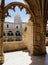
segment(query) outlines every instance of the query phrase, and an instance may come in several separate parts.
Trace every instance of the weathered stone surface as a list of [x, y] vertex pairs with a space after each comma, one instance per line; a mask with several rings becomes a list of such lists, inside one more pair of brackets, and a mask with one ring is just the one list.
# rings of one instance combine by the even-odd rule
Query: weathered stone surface
[[23, 49], [26, 49], [27, 47], [23, 41], [19, 41], [21, 42], [18, 41], [16, 42], [3, 42], [3, 46], [4, 52], [8, 52], [15, 51]]
[[25, 43], [27, 47], [29, 52], [32, 54], [33, 52], [33, 22], [29, 21], [29, 23], [27, 25], [27, 30], [24, 32], [23, 37]]

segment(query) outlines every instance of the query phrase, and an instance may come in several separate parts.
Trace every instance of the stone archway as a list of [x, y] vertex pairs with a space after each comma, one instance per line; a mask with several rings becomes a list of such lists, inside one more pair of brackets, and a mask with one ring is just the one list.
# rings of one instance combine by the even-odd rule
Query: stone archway
[[[20, 3], [14, 3], [16, 2], [12, 3], [11, 3], [5, 7], [4, 5], [4, 1], [6, 0], [2, 0], [2, 2], [0, 8], [0, 56], [1, 60], [0, 61], [0, 65], [2, 65], [2, 64], [4, 60], [3, 52], [4, 54], [3, 47], [3, 40], [2, 42], [3, 38], [3, 26], [5, 17], [8, 16], [9, 16], [8, 9], [12, 9], [14, 10], [14, 6], [19, 6], [20, 9], [22, 9], [22, 5], [24, 9], [25, 7], [27, 11], [27, 13], [30, 13], [32, 17], [30, 18], [33, 19], [34, 22], [34, 16], [29, 7], [24, 4]], [[12, 7], [13, 8], [11, 8], [11, 7]], [[5, 14], [6, 12], [6, 15]]]
[[[25, 8], [27, 13], [30, 14], [31, 14], [31, 18], [29, 18], [33, 21], [31, 22], [35, 22], [34, 16], [29, 7], [26, 5], [22, 3], [18, 2], [14, 2], [9, 4], [5, 7], [4, 11], [4, 15], [5, 13], [4, 17], [9, 16], [10, 16], [8, 12], [9, 8], [10, 9], [14, 11], [15, 11], [15, 6], [17, 6], [21, 9]], [[32, 52], [32, 51], [31, 50], [31, 52]]]
[[21, 11], [24, 7], [26, 9], [26, 13], [29, 14], [31, 14], [31, 18], [34, 20], [35, 20], [34, 17], [34, 15], [32, 11], [31, 13], [30, 7], [29, 7], [26, 5], [22, 3], [18, 2], [13, 2], [9, 4], [4, 8], [4, 13], [5, 15], [3, 16], [9, 16], [8, 10], [10, 9], [14, 11], [15, 11], [15, 7], [18, 6], [20, 9]]
[[[37, 10], [33, 9], [33, 12], [32, 12], [32, 8], [31, 5], [32, 5], [32, 1], [30, 0], [29, 3], [31, 3], [30, 5], [29, 5], [30, 7], [27, 7], [25, 4], [20, 3], [18, 4], [18, 3], [16, 3], [15, 2], [11, 4], [11, 3], [8, 5], [6, 7], [4, 6], [4, 0], [2, 0], [2, 5], [0, 6], [0, 14], [1, 16], [0, 16], [0, 41], [2, 42], [0, 43], [1, 45], [0, 45], [0, 50], [1, 52], [0, 52], [0, 55], [2, 59], [1, 60], [0, 62], [3, 63], [3, 43], [2, 40], [3, 40], [3, 22], [4, 22], [4, 17], [6, 17], [6, 16], [10, 16], [8, 12], [8, 9], [13, 9], [14, 10], [14, 6], [19, 6], [20, 9], [22, 9], [22, 6], [23, 6], [23, 8], [25, 7], [27, 9], [27, 13], [31, 13], [32, 16], [31, 18], [34, 21], [33, 23], [33, 28], [34, 29], [33, 32], [34, 32], [33, 37], [34, 37], [33, 42], [34, 43], [33, 46], [35, 48], [33, 49], [33, 53], [34, 55], [42, 55], [42, 54], [45, 54], [46, 51], [45, 51], [45, 41], [44, 41], [45, 40], [44, 38], [46, 37], [44, 36], [44, 23], [43, 22], [44, 21], [43, 15], [44, 16], [44, 1], [42, 0], [39, 4], [42, 3], [41, 7], [39, 6], [40, 8], [42, 8], [42, 9], [36, 9]], [[37, 6], [35, 3], [37, 1], [33, 0], [33, 1], [35, 5], [33, 5], [34, 7], [35, 5]], [[36, 13], [35, 15], [33, 14], [33, 12]], [[41, 10], [41, 12], [39, 10]], [[36, 12], [38, 12], [37, 14]], [[6, 15], [5, 14], [6, 13]], [[38, 15], [38, 14], [40, 14]], [[34, 16], [36, 16], [34, 17]], [[40, 22], [40, 21], [42, 21]], [[28, 0], [27, 0], [28, 1]], [[38, 0], [37, 0], [38, 1]], [[12, 6], [13, 6], [13, 7]], [[21, 7], [20, 7], [21, 6]], [[38, 7], [37, 8], [38, 8]], [[31, 10], [30, 9], [31, 9]], [[36, 11], [36, 12], [35, 12]], [[34, 21], [35, 20], [35, 21]]]

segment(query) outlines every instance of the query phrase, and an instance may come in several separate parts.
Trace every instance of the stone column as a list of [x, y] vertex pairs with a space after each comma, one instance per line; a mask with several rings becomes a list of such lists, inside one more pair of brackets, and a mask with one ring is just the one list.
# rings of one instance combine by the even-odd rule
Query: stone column
[[0, 65], [2, 65], [1, 63]]
[[2, 16], [0, 12], [0, 65], [2, 65], [4, 61], [3, 50], [3, 22], [5, 21], [1, 18]]
[[36, 17], [36, 19], [34, 23], [33, 24], [33, 31], [34, 29], [33, 34], [33, 55], [44, 55], [46, 53], [45, 44], [45, 37], [44, 30], [43, 19], [40, 17]]

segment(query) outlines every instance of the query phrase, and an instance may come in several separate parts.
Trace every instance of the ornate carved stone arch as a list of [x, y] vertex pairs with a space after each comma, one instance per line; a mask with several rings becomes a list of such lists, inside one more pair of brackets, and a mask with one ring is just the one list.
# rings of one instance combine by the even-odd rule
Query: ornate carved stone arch
[[26, 9], [26, 13], [31, 14], [31, 18], [34, 22], [35, 21], [33, 12], [32, 12], [28, 6], [22, 3], [18, 2], [13, 2], [9, 4], [4, 8], [4, 15], [5, 13], [7, 14], [3, 17], [8, 16], [10, 16], [8, 12], [9, 8], [10, 9], [15, 11], [15, 6], [18, 6], [20, 9], [21, 11], [24, 7]]

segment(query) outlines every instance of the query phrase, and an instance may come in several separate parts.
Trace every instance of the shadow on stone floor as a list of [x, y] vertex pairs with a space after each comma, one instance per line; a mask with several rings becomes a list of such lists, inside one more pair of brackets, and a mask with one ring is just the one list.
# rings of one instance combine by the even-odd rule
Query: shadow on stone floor
[[[46, 55], [40, 56], [32, 56], [34, 55], [31, 56], [30, 53], [28, 54], [32, 57], [31, 58], [32, 62], [30, 65], [48, 65], [48, 52]], [[27, 50], [24, 50], [24, 52], [29, 52]]]
[[46, 56], [32, 56], [32, 57], [31, 60], [32, 58], [32, 63], [29, 65], [48, 65], [48, 54], [44, 55]]

